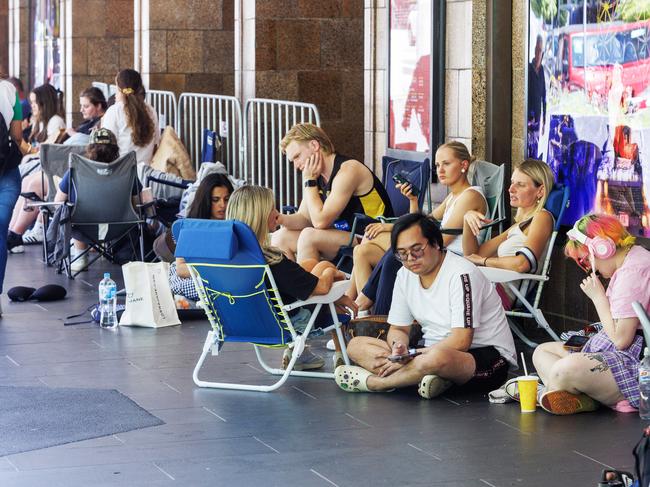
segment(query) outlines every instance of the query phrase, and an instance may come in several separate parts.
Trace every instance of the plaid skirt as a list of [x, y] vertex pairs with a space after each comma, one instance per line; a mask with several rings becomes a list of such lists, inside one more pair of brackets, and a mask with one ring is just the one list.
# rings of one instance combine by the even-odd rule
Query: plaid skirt
[[636, 335], [631, 345], [626, 350], [617, 350], [615, 346], [604, 330], [590, 338], [581, 351], [583, 353], [599, 353], [603, 358], [609, 367], [617, 384], [620, 391], [633, 407], [638, 408], [639, 402], [639, 394], [638, 371], [642, 349], [644, 345], [644, 341], [642, 336]]
[[174, 295], [180, 295], [192, 301], [198, 301], [199, 297], [192, 279], [179, 277], [176, 270], [176, 263], [172, 263], [170, 266], [169, 275], [170, 288]]

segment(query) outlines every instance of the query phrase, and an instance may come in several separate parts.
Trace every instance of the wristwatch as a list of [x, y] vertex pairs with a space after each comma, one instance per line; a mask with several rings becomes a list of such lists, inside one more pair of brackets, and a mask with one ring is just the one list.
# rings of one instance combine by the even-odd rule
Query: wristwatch
[[304, 181], [304, 186], [305, 188], [312, 187], [317, 187], [317, 180], [313, 179], [309, 179]]

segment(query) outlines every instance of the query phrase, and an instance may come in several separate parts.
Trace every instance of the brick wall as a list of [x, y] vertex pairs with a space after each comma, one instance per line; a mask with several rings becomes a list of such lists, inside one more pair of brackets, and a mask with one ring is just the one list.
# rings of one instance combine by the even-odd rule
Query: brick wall
[[67, 105], [75, 124], [82, 120], [78, 112], [78, 94], [90, 85], [94, 81], [113, 83], [119, 70], [133, 67], [133, 0], [72, 0], [71, 60], [72, 72], [67, 74], [72, 78], [72, 83], [67, 85], [68, 89], [66, 96], [71, 98]]
[[313, 103], [318, 107], [323, 128], [330, 134], [338, 151], [363, 161], [364, 153], [364, 0], [286, 0], [282, 1], [258, 0], [255, 4], [255, 96]]
[[[150, 88], [173, 91], [178, 95], [183, 92], [193, 92], [228, 95], [234, 95], [234, 2], [227, 0], [149, 0], [149, 53], [150, 59], [148, 69]], [[143, 72], [147, 72], [147, 67], [143, 65]]]

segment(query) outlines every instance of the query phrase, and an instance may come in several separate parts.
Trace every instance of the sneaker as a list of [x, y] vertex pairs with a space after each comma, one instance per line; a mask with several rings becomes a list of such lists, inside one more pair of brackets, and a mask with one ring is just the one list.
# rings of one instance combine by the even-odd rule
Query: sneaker
[[421, 380], [418, 387], [418, 392], [420, 396], [426, 399], [432, 399], [442, 394], [453, 385], [453, 383], [438, 376], [433, 374], [431, 375], [425, 375]]
[[23, 245], [19, 245], [9, 249], [8, 252], [11, 254], [21, 254], [25, 252], [25, 249]]
[[88, 270], [88, 255], [84, 255], [76, 258], [73, 256], [71, 257], [76, 260], [71, 263], [71, 272], [76, 273]]
[[[7, 248], [10, 253], [23, 253], [24, 251], [22, 236], [12, 231], [9, 231], [7, 237]], [[22, 250], [19, 249], [14, 251], [14, 249], [18, 247], [22, 247]]]
[[[303, 352], [295, 362], [293, 370], [299, 371], [319, 369], [323, 367], [325, 363], [324, 359], [320, 356], [314, 354], [309, 346], [305, 346]], [[286, 348], [283, 353], [282, 366], [283, 370], [287, 368], [292, 357], [292, 348]]]
[[568, 415], [583, 412], [589, 412], [594, 411], [598, 408], [599, 403], [585, 394], [573, 394], [566, 391], [555, 390], [553, 391], [544, 392], [539, 399], [540, 404], [543, 409], [552, 414], [561, 415]]
[[333, 339], [330, 339], [326, 344], [326, 349], [331, 351], [335, 351], [335, 344]]
[[42, 223], [37, 221], [32, 229], [27, 230], [22, 236], [22, 240], [25, 245], [28, 245], [42, 243], [44, 238], [44, 234], [43, 227]]

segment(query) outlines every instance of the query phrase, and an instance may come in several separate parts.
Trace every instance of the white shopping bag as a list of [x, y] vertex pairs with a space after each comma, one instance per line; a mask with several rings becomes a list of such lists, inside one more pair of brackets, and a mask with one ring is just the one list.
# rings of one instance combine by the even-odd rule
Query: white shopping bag
[[165, 262], [152, 263], [136, 262], [130, 262], [122, 266], [126, 293], [126, 306], [119, 322], [120, 326], [139, 326], [157, 328], [180, 324], [168, 279], [169, 271], [169, 264]]

